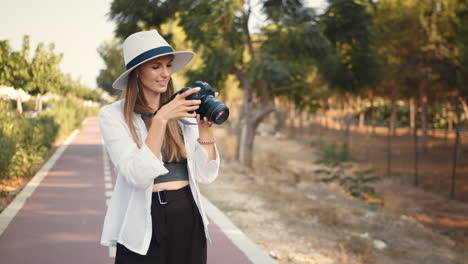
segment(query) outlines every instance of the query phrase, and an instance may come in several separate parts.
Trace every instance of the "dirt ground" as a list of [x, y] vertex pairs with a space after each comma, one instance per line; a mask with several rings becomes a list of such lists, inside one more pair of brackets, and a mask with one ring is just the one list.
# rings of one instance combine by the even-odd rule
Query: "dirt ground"
[[[317, 176], [312, 172], [320, 167], [314, 163], [318, 149], [299, 139], [287, 139], [270, 135], [258, 135], [255, 140], [254, 169], [248, 169], [234, 160], [235, 138], [224, 129], [217, 128], [218, 146], [221, 152], [222, 164], [218, 179], [211, 184], [202, 186], [202, 193], [224, 212], [246, 235], [281, 263], [340, 263], [370, 263], [374, 264], [387, 263], [432, 263], [436, 264], [453, 263], [468, 263], [468, 204], [455, 200], [449, 200], [442, 196], [421, 188], [413, 188], [396, 177], [386, 178], [373, 185], [382, 198], [383, 207], [372, 205], [355, 198], [343, 191], [339, 185], [316, 182]], [[355, 166], [368, 166], [362, 162], [349, 162]]]
[[[398, 213], [408, 214], [423, 223], [436, 229], [468, 247], [468, 183], [468, 147], [466, 143], [468, 138], [465, 134], [461, 139], [462, 146], [456, 171], [455, 192], [455, 199], [460, 203], [449, 202], [453, 167], [454, 137], [445, 138], [443, 131], [430, 131], [428, 138], [428, 151], [425, 153], [419, 152], [419, 174], [418, 178], [419, 184], [418, 188], [414, 188], [414, 150], [413, 139], [406, 129], [402, 128], [397, 131], [397, 135], [392, 138], [391, 177], [385, 176], [387, 172], [387, 129], [382, 127], [375, 134], [359, 132], [355, 129], [351, 134], [351, 144], [352, 160], [361, 166], [371, 166], [379, 169], [380, 174], [398, 183], [395, 187], [377, 185], [378, 190], [387, 197], [385, 207], [389, 208]], [[329, 143], [338, 141], [342, 138], [343, 132], [333, 129], [326, 129], [316, 124], [310, 127], [308, 134], [320, 131], [322, 140]], [[418, 207], [409, 207], [410, 201], [417, 203]]]
[[[420, 187], [448, 198], [450, 194], [452, 171], [453, 167], [454, 141], [453, 134], [445, 139], [443, 131], [435, 131], [429, 130], [428, 137], [427, 152], [419, 151], [418, 166], [419, 175], [418, 179]], [[351, 133], [350, 145], [352, 157], [352, 160], [362, 165], [369, 165], [380, 169], [381, 174], [387, 174], [387, 128], [383, 127], [377, 127], [375, 134], [359, 131], [354, 127]], [[405, 183], [410, 184], [414, 183], [415, 165], [415, 158], [414, 151], [413, 136], [408, 134], [408, 128], [398, 128], [397, 135], [392, 137], [391, 142], [392, 147], [391, 162], [391, 168], [390, 172], [391, 176]], [[468, 143], [468, 136], [463, 134], [461, 140], [462, 146], [456, 172], [455, 199], [468, 203]], [[325, 142], [338, 142], [342, 140], [344, 132], [336, 129], [328, 129], [313, 123], [304, 134], [310, 136], [320, 137]], [[418, 138], [419, 149], [421, 149], [421, 130]], [[371, 127], [366, 127], [367, 132], [371, 132]]]

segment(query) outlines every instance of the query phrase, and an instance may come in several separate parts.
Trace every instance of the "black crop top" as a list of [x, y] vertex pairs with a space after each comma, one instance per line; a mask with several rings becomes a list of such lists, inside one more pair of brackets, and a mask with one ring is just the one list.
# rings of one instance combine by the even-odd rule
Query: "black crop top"
[[175, 162], [165, 163], [165, 167], [167, 168], [169, 172], [167, 174], [159, 176], [154, 179], [154, 184], [165, 182], [176, 181], [185, 180], [189, 180], [188, 170], [187, 165], [187, 160], [188, 159], [184, 158], [179, 162]]

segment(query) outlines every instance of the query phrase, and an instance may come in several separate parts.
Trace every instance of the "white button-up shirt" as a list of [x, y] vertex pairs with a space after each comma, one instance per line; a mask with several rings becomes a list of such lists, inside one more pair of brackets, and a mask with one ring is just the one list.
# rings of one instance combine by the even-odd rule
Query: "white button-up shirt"
[[[142, 147], [138, 148], [125, 121], [123, 110], [124, 99], [105, 106], [100, 111], [98, 117], [99, 125], [106, 149], [114, 166], [116, 174], [116, 181], [110, 202], [109, 202], [104, 222], [101, 240], [102, 245], [115, 247], [117, 242], [131, 250], [145, 256], [149, 248], [152, 235], [152, 227], [151, 208], [153, 184], [153, 179], [168, 172], [163, 161], [153, 153], [145, 143], [148, 132], [144, 122], [138, 114], [133, 113], [133, 122]], [[208, 162], [208, 152], [197, 142], [198, 134], [198, 125], [186, 125], [178, 120], [178, 124], [182, 129], [187, 156], [187, 160], [190, 188], [203, 221], [206, 238], [211, 242], [208, 231], [208, 221], [200, 197], [200, 193], [197, 183], [210, 183], [217, 178], [220, 162], [219, 153], [215, 143], [216, 159]], [[195, 118], [185, 118], [189, 122], [196, 123]]]

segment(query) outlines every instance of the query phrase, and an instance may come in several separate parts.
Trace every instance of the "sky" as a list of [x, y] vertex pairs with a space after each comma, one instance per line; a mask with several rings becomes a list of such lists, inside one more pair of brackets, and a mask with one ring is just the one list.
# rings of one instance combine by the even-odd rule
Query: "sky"
[[[112, 0], [0, 0], [0, 40], [8, 39], [14, 50], [20, 50], [24, 34], [30, 36], [31, 52], [33, 54], [37, 44], [41, 42], [46, 44], [55, 43], [55, 53], [63, 53], [64, 56], [60, 65], [61, 70], [65, 73], [70, 73], [74, 79], [80, 79], [83, 84], [90, 88], [96, 88], [96, 79], [100, 70], [104, 68], [104, 64], [97, 51], [98, 47], [105, 41], [113, 40], [115, 24], [107, 18]], [[315, 7], [320, 11], [324, 9], [326, 0], [306, 0], [308, 6]], [[263, 18], [257, 15], [249, 26], [253, 27], [258, 26]]]

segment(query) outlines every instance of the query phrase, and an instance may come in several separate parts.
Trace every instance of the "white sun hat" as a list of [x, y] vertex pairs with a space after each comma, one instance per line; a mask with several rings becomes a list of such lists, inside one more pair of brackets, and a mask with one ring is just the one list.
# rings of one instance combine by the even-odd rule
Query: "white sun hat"
[[111, 86], [116, 89], [122, 90], [126, 89], [129, 75], [131, 71], [146, 61], [159, 57], [172, 54], [174, 57], [172, 64], [172, 69], [174, 73], [189, 63], [195, 54], [189, 51], [174, 51], [164, 38], [159, 34], [157, 30], [150, 30], [148, 31], [143, 31], [135, 33], [127, 37], [123, 44], [123, 51], [126, 68], [127, 70], [118, 77]]

